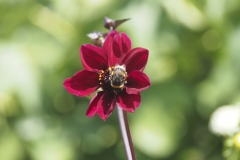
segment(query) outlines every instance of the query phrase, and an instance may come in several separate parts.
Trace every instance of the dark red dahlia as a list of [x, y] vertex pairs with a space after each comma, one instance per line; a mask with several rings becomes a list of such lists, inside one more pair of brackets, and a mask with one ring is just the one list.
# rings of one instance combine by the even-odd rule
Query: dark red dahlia
[[143, 48], [137, 48], [131, 49], [131, 41], [125, 33], [120, 33], [116, 31], [111, 31], [107, 37], [102, 47], [99, 47], [88, 44], [82, 45], [80, 48], [80, 55], [83, 66], [85, 69], [78, 72], [72, 77], [68, 78], [64, 81], [64, 86], [68, 92], [80, 97], [84, 96], [88, 96], [97, 90], [100, 90], [91, 99], [86, 115], [92, 117], [97, 113], [104, 121], [111, 114], [116, 104], [124, 110], [130, 112], [134, 112], [136, 108], [140, 105], [141, 98], [140, 93], [151, 85], [148, 76], [143, 71], [146, 65], [148, 58], [148, 50]]

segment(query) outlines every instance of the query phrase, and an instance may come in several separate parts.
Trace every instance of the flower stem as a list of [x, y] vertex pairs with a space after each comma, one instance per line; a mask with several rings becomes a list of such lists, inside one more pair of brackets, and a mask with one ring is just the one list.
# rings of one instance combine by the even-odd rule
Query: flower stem
[[118, 115], [120, 127], [122, 135], [122, 137], [123, 141], [126, 154], [128, 160], [136, 160], [136, 158], [133, 145], [131, 136], [128, 122], [127, 112], [122, 110], [118, 105], [117, 107]]

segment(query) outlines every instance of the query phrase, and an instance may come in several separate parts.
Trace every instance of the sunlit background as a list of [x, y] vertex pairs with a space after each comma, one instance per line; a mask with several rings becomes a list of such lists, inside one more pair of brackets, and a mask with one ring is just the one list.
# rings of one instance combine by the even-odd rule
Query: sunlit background
[[[79, 48], [81, 44], [92, 42], [86, 35], [93, 31], [107, 32], [103, 25], [103, 17], [107, 16], [113, 19], [132, 18], [119, 27], [119, 31], [127, 33], [131, 39], [134, 47], [143, 47], [149, 49], [150, 53], [148, 64], [145, 71], [149, 76], [153, 86], [142, 93], [142, 101], [141, 105], [134, 114], [129, 114], [130, 126], [138, 160], [240, 160], [240, 135], [239, 131], [240, 115], [234, 115], [239, 112], [240, 92], [240, 0], [234, 0], [0, 0], [0, 160], [121, 160], [126, 159], [119, 129], [116, 111], [104, 122], [97, 116], [90, 118], [85, 116], [90, 97], [81, 98], [71, 95], [63, 88], [62, 84], [65, 78], [69, 77], [82, 68], [79, 56]], [[211, 117], [217, 117], [214, 112], [218, 107], [232, 105], [236, 109], [227, 112], [220, 121], [213, 119], [210, 124]], [[220, 128], [227, 129], [229, 125], [236, 128], [222, 132]], [[224, 122], [225, 128], [220, 125]]]

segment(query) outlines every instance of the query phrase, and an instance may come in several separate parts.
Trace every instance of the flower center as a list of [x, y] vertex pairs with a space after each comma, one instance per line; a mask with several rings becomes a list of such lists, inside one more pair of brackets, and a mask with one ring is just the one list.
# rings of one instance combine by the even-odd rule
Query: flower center
[[124, 87], [127, 82], [125, 81], [127, 74], [126, 70], [126, 66], [125, 65], [121, 65], [117, 64], [113, 67], [109, 67], [107, 70], [103, 71], [102, 72], [99, 76], [99, 82], [100, 86], [103, 90], [108, 92], [112, 92], [116, 94], [120, 91], [122, 91]]

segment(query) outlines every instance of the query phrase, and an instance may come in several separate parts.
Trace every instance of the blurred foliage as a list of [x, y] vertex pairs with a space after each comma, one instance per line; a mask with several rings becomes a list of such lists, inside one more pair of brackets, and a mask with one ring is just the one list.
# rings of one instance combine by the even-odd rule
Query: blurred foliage
[[[125, 155], [117, 120], [116, 111], [104, 122], [97, 116], [90, 118], [85, 116], [90, 97], [86, 98], [75, 97], [66, 92], [62, 85], [64, 79], [71, 76], [82, 68], [79, 57], [79, 48], [81, 44], [92, 42], [85, 36], [92, 31], [107, 31], [103, 26], [103, 17], [107, 16], [113, 19], [130, 18], [132, 19], [120, 26], [118, 30], [127, 33], [131, 39], [134, 47], [143, 47], [149, 49], [150, 53], [149, 61], [145, 71], [151, 79], [152, 87], [142, 93], [142, 101], [141, 105], [134, 114], [129, 114], [130, 126], [138, 160], [219, 160], [224, 159], [223, 153], [224, 143], [223, 139], [212, 134], [208, 128], [209, 118], [212, 112], [219, 106], [240, 101], [240, 62], [240, 0], [115, 0], [50, 0], [0, 0], [0, 160], [89, 160], [97, 159], [101, 160], [112, 159], [118, 160], [125, 159]], [[237, 160], [236, 155], [240, 155], [238, 148], [232, 159]]]

